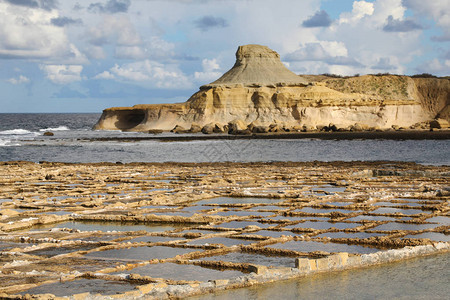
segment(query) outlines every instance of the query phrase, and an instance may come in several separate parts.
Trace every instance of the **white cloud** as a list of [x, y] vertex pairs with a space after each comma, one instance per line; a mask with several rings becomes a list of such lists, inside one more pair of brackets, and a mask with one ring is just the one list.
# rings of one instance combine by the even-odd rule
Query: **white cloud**
[[353, 4], [352, 12], [346, 12], [341, 14], [340, 17], [339, 22], [340, 24], [349, 23], [353, 23], [356, 21], [358, 21], [367, 15], [369, 16], [373, 14], [374, 10], [374, 6], [373, 3], [368, 2], [364, 1], [354, 1]]
[[84, 67], [80, 65], [40, 65], [41, 70], [45, 71], [48, 79], [55, 83], [60, 84], [67, 84], [73, 82], [80, 81], [82, 80], [81, 73]]
[[105, 71], [93, 77], [95, 79], [107, 79], [112, 80], [110, 79], [115, 79], [115, 76], [108, 71]]
[[30, 79], [22, 75], [21, 75], [17, 78], [11, 78], [6, 81], [8, 82], [15, 85], [19, 84], [26, 83], [30, 82]]
[[438, 26], [442, 29], [444, 35], [434, 37], [434, 40], [441, 41], [450, 41], [450, 0], [429, 1], [415, 0], [403, 0], [405, 6], [413, 10], [416, 14], [427, 17], [435, 21]]
[[202, 61], [202, 65], [203, 71], [201, 72], [195, 72], [194, 75], [195, 80], [202, 83], [208, 83], [217, 79], [222, 75], [222, 72], [218, 71], [220, 70], [220, 65], [218, 64], [216, 59], [203, 59]]
[[29, 58], [52, 59], [53, 61], [66, 59], [79, 60], [85, 59], [75, 46], [70, 43], [63, 27], [52, 26], [51, 20], [55, 18], [59, 17], [58, 11], [54, 9], [48, 10], [23, 6], [12, 5], [4, 2], [0, 2], [0, 58]]
[[111, 79], [122, 80], [138, 84], [143, 84], [147, 87], [160, 88], [167, 88], [178, 89], [191, 88], [192, 84], [189, 80], [187, 76], [182, 73], [176, 65], [166, 65], [156, 62], [148, 60], [136, 62], [121, 65], [115, 64], [109, 71], [105, 71], [95, 76], [94, 78], [101, 79]]
[[[305, 43], [300, 43], [297, 49], [282, 58], [291, 62], [291, 69], [296, 72], [305, 73], [335, 73], [343, 75], [363, 74], [377, 72], [405, 73], [405, 65], [410, 63], [415, 57], [422, 54], [421, 40], [420, 39], [422, 31], [416, 23], [415, 30], [406, 32], [404, 25], [408, 25], [409, 19], [404, 18], [406, 9], [403, 5], [401, 0], [376, 0], [372, 2], [364, 1], [354, 1], [352, 11], [341, 13], [339, 20], [315, 35], [316, 40]], [[404, 27], [395, 27], [394, 30], [383, 30], [390, 18]], [[408, 30], [413, 27], [409, 25]]]
[[106, 58], [106, 54], [102, 47], [100, 46], [91, 45], [86, 48], [85, 51], [88, 57], [92, 59], [104, 59]]
[[429, 61], [427, 61], [417, 67], [416, 70], [419, 73], [430, 73], [434, 75], [444, 76], [448, 76], [449, 75], [450, 65], [450, 60], [439, 61], [438, 59], [433, 59]]
[[146, 58], [148, 54], [146, 52], [142, 47], [138, 46], [120, 46], [115, 48], [115, 56], [116, 58], [125, 59], [142, 59]]
[[104, 16], [99, 24], [90, 27], [87, 33], [88, 40], [92, 45], [101, 46], [107, 44], [117, 44], [123, 46], [136, 46], [142, 44], [142, 40], [139, 34], [134, 27], [127, 15], [121, 15], [108, 15]]
[[286, 56], [286, 60], [300, 61], [309, 60], [313, 61], [329, 59], [335, 57], [347, 57], [348, 51], [344, 43], [336, 41], [318, 41], [318, 42], [302, 44], [299, 49], [292, 53]]

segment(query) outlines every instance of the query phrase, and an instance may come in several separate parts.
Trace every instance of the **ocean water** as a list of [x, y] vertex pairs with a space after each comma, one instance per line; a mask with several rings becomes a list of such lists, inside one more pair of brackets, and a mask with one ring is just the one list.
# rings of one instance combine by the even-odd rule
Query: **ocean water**
[[[423, 164], [440, 165], [450, 165], [450, 139], [444, 140], [341, 140], [295, 139], [280, 140], [275, 139], [164, 141], [153, 138], [180, 136], [172, 133], [164, 133], [156, 136], [152, 134], [114, 131], [95, 131], [91, 129], [101, 114], [0, 114], [0, 161], [23, 160], [38, 162], [43, 161], [72, 162], [165, 162], [169, 161], [180, 162], [207, 162], [232, 161], [245, 162], [268, 161], [377, 161], [382, 160], [415, 162]], [[43, 136], [46, 131], [54, 132], [54, 136]]]

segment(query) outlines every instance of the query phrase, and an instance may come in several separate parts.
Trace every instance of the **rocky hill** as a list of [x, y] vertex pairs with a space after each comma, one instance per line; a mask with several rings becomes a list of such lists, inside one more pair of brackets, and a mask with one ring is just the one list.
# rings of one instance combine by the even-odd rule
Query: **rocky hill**
[[382, 76], [370, 75], [343, 78], [318, 75], [305, 75], [299, 76], [288, 70], [280, 60], [278, 53], [264, 46], [256, 45], [246, 45], [238, 47], [235, 65], [219, 79], [202, 87], [184, 103], [153, 105], [138, 105], [131, 107], [105, 109], [94, 129], [142, 131], [167, 130], [211, 133], [224, 131], [237, 132], [245, 131], [264, 132], [311, 130], [326, 127], [336, 129], [379, 129], [395, 127], [416, 128], [423, 127], [426, 122], [438, 117], [444, 119], [441, 123], [449, 120], [450, 82], [449, 78], [412, 78], [407, 76], [387, 75]]

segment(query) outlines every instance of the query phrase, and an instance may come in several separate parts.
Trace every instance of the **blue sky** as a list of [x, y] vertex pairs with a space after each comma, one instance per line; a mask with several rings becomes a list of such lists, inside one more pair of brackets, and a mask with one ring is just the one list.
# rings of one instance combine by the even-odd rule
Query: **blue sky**
[[136, 104], [184, 102], [202, 85], [213, 81], [234, 65], [236, 47], [246, 44], [263, 44], [278, 52], [286, 65], [296, 74], [311, 74], [332, 73], [344, 75], [382, 73], [408, 74], [429, 73], [440, 76], [450, 76], [450, 0], [425, 1], [421, 0], [376, 0], [368, 1], [332, 0], [80, 0], [0, 0], [0, 112], [100, 112], [105, 108], [115, 106], [131, 106]]

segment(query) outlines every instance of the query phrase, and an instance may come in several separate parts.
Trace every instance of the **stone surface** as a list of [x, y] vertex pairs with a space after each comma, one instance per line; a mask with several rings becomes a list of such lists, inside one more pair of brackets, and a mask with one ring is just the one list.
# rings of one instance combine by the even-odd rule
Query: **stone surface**
[[[448, 197], [437, 193], [447, 188], [449, 166], [428, 166], [404, 162], [355, 162], [198, 163], [134, 163], [126, 164], [104, 163], [82, 164], [58, 163], [0, 162], [0, 172], [8, 175], [0, 177], [0, 199], [11, 199], [0, 203], [0, 243], [2, 253], [0, 295], [14, 298], [14, 294], [48, 283], [68, 282], [77, 278], [102, 280], [106, 283], [124, 282], [126, 288], [108, 298], [141, 297], [186, 297], [192, 294], [245, 286], [307, 275], [311, 273], [361, 267], [447, 251], [450, 244], [437, 242], [448, 232]], [[163, 269], [169, 264], [177, 264], [176, 272], [186, 272], [188, 280], [175, 280], [170, 274], [150, 276], [137, 270], [149, 268]], [[307, 227], [332, 222], [333, 228], [346, 221], [350, 228], [317, 230]], [[319, 250], [337, 243], [348, 252], [335, 253]], [[351, 249], [357, 245], [372, 248], [374, 252], [369, 254]], [[219, 271], [238, 272], [229, 277], [213, 277]], [[203, 272], [191, 271], [203, 267], [212, 277], [195, 277]], [[374, 212], [379, 206], [404, 212]], [[371, 221], [355, 223], [354, 217], [370, 217]], [[299, 236], [297, 226], [310, 223]], [[79, 298], [94, 297], [94, 294], [80, 294]], [[308, 218], [318, 218], [316, 222], [301, 222]], [[380, 225], [394, 227], [377, 230]], [[421, 234], [429, 234], [430, 238], [421, 238]], [[252, 256], [258, 257], [256, 261], [248, 261]], [[404, 222], [405, 215], [413, 219]], [[393, 219], [384, 222], [379, 217]], [[314, 242], [310, 249], [303, 247]], [[287, 247], [288, 243], [298, 245]]]

